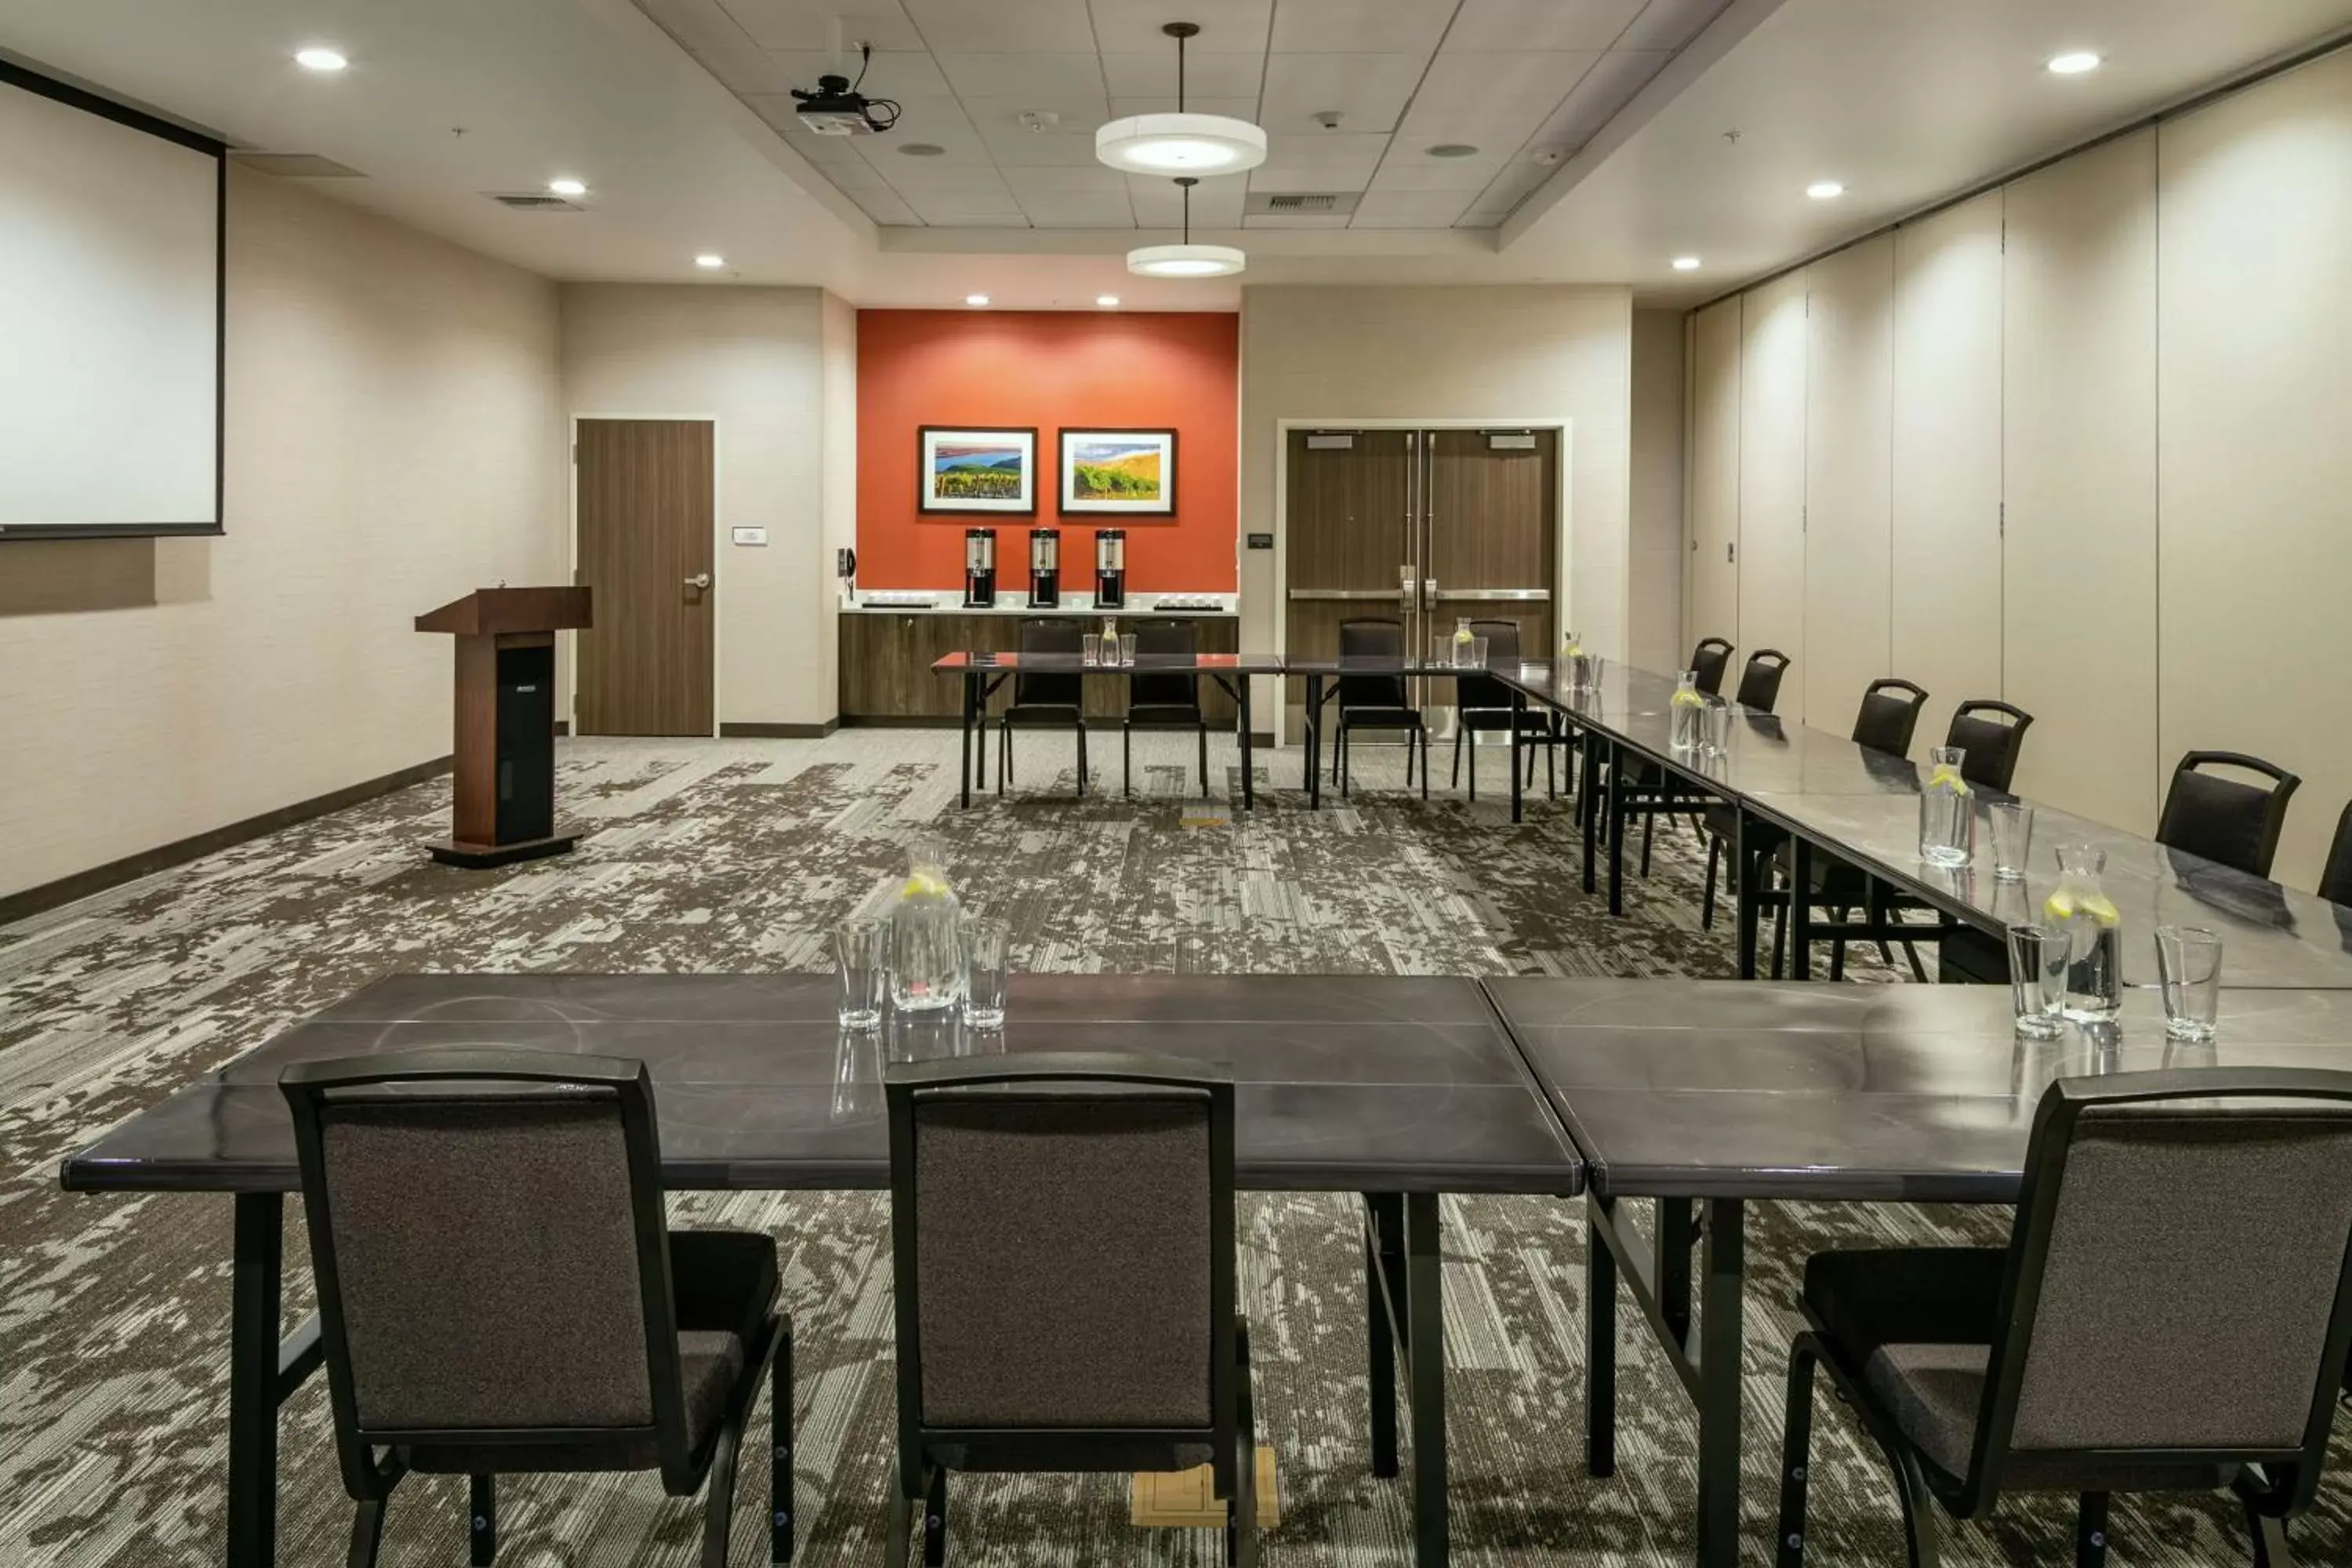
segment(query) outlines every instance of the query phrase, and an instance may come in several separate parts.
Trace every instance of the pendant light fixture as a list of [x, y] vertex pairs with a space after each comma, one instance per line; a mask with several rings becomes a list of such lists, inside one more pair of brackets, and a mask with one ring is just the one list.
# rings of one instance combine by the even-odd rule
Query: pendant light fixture
[[1184, 42], [1202, 31], [1196, 23], [1178, 22], [1164, 25], [1162, 32], [1178, 41], [1178, 111], [1131, 116], [1106, 122], [1097, 132], [1097, 160], [1122, 172], [1143, 174], [1217, 174], [1241, 173], [1263, 163], [1267, 156], [1267, 140], [1263, 129], [1246, 120], [1185, 112]]
[[1130, 273], [1157, 278], [1183, 279], [1230, 276], [1244, 269], [1245, 253], [1235, 247], [1191, 242], [1189, 236], [1189, 190], [1199, 182], [1194, 176], [1181, 176], [1174, 182], [1183, 192], [1183, 243], [1144, 247], [1128, 252], [1127, 266]]

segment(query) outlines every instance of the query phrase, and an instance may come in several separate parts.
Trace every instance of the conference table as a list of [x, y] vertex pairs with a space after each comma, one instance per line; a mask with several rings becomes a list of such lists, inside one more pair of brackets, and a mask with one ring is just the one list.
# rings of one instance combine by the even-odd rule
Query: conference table
[[[275, 1080], [293, 1062], [430, 1047], [492, 1045], [643, 1059], [654, 1076], [664, 1184], [685, 1190], [887, 1190], [889, 1142], [881, 1106], [879, 1040], [838, 1032], [831, 975], [397, 975], [372, 984], [122, 1124], [63, 1163], [69, 1191], [227, 1194], [234, 1205], [226, 1556], [233, 1568], [266, 1568], [274, 1561], [278, 1409], [321, 1363], [317, 1315], [280, 1340], [282, 1199], [299, 1186], [290, 1119]], [[1009, 1028], [1000, 1035], [918, 1040], [909, 1052], [1129, 1050], [1227, 1066], [1235, 1077], [1237, 1184], [1244, 1188], [1362, 1194], [1373, 1473], [1398, 1474], [1398, 1373], [1409, 1407], [1415, 1561], [1428, 1568], [1448, 1561], [1440, 1196], [1445, 1194], [1580, 1194], [1584, 1166], [1476, 981], [1447, 978], [1022, 974], [1011, 981]]]
[[969, 809], [975, 781], [984, 785], [986, 766], [986, 710], [989, 700], [1006, 679], [1021, 674], [1129, 679], [1142, 674], [1210, 678], [1235, 700], [1239, 711], [1238, 726], [1244, 807], [1255, 805], [1250, 676], [1280, 674], [1285, 665], [1278, 656], [1211, 653], [1178, 654], [1138, 654], [1132, 663], [1088, 662], [1078, 653], [1001, 652], [961, 650], [946, 654], [932, 664], [933, 672], [958, 676], [961, 684], [961, 724], [962, 742], [961, 806]]

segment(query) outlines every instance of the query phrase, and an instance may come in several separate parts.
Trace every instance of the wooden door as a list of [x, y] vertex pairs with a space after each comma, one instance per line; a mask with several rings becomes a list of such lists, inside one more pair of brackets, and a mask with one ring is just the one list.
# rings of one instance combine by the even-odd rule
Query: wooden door
[[[1414, 575], [1412, 532], [1412, 472], [1418, 435], [1402, 430], [1290, 431], [1287, 437], [1285, 521], [1286, 557], [1286, 649], [1294, 658], [1336, 656], [1341, 621], [1359, 618], [1407, 619], [1409, 605], [1400, 584]], [[1304, 681], [1286, 682], [1285, 731], [1296, 740], [1304, 702]]]
[[577, 422], [575, 455], [577, 582], [593, 589], [594, 626], [576, 634], [576, 721], [580, 734], [709, 736], [713, 732], [715, 426], [709, 421], [584, 419]]
[[1559, 439], [1558, 430], [1516, 431], [1441, 430], [1427, 433], [1428, 466], [1423, 601], [1431, 635], [1445, 635], [1463, 618], [1514, 622], [1519, 629], [1521, 658], [1542, 658], [1555, 651]]

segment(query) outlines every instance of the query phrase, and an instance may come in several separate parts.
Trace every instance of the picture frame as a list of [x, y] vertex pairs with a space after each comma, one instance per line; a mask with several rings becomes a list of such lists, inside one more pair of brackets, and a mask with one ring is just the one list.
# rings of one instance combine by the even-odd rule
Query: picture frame
[[1037, 511], [1035, 466], [1037, 428], [924, 426], [918, 427], [918, 508], [922, 514], [1034, 514]]
[[1060, 514], [1109, 517], [1171, 517], [1176, 510], [1177, 432], [1169, 428], [1062, 428], [1058, 433], [1057, 488]]

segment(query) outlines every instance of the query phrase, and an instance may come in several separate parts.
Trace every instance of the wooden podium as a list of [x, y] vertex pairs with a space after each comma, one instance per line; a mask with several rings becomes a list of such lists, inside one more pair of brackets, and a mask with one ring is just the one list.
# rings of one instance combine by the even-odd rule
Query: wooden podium
[[456, 637], [453, 833], [450, 839], [427, 844], [433, 858], [446, 864], [480, 869], [561, 853], [572, 848], [579, 835], [556, 833], [553, 810], [554, 633], [591, 625], [591, 594], [586, 587], [485, 588], [415, 618], [415, 629]]

